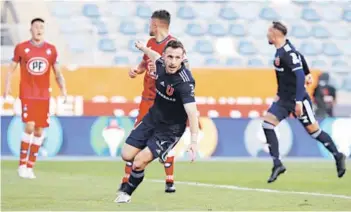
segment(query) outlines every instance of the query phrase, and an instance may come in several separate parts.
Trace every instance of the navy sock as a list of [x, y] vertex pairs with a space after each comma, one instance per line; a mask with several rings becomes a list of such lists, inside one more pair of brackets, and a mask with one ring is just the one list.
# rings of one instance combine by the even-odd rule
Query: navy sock
[[144, 177], [144, 170], [139, 171], [133, 170], [132, 171], [130, 175], [129, 180], [126, 186], [125, 185], [124, 192], [125, 192], [130, 195], [132, 195], [132, 194], [142, 181], [143, 181]]
[[326, 149], [328, 149], [329, 152], [333, 154], [334, 158], [338, 158], [340, 155], [339, 151], [338, 151], [336, 146], [331, 137], [325, 132], [320, 129], [319, 130], [311, 134], [311, 136], [318, 140], [319, 142], [323, 144]]
[[275, 126], [267, 122], [264, 122], [263, 124], [263, 128], [266, 138], [267, 142], [269, 145], [269, 149], [271, 157], [272, 157], [274, 166], [278, 166], [282, 164], [279, 158], [279, 145], [277, 137], [275, 132], [274, 129]]

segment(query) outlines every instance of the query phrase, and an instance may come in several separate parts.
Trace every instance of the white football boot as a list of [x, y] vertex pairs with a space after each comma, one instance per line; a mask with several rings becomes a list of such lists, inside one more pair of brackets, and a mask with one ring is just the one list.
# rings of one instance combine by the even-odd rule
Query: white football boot
[[36, 177], [34, 173], [32, 168], [27, 168], [27, 178], [31, 179], [35, 179]]
[[18, 170], [18, 173], [19, 177], [23, 178], [27, 178], [28, 174], [26, 165], [21, 165], [20, 167], [19, 165], [17, 172]]
[[131, 201], [131, 196], [124, 192], [120, 192], [114, 201], [114, 202], [119, 203], [130, 203]]

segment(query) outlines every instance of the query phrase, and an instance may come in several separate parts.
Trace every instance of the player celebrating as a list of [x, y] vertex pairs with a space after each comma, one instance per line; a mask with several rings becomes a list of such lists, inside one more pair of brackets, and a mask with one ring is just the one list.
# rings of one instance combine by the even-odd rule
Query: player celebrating
[[140, 43], [136, 41], [136, 47], [148, 55], [149, 58], [156, 63], [156, 95], [155, 102], [143, 119], [135, 128], [127, 139], [122, 151], [122, 158], [127, 161], [134, 159], [133, 164], [132, 171], [127, 184], [114, 201], [118, 203], [129, 203], [131, 200], [131, 196], [134, 191], [142, 181], [144, 177], [144, 170], [147, 165], [157, 157], [161, 162], [165, 161], [168, 153], [177, 143], [185, 131], [187, 119], [189, 121], [191, 136], [191, 143], [188, 150], [192, 152], [192, 162], [195, 158], [196, 154], [196, 147], [199, 129], [198, 124], [197, 110], [194, 93], [195, 82], [189, 70], [183, 64], [184, 48], [181, 42], [173, 40], [168, 42], [164, 50], [163, 56]]
[[[129, 76], [134, 79], [137, 75], [142, 74], [146, 71], [144, 78], [144, 89], [142, 93], [142, 98], [141, 102], [139, 106], [139, 113], [136, 119], [135, 126], [139, 124], [150, 108], [153, 105], [155, 97], [155, 85], [154, 64], [149, 62], [149, 57], [144, 53], [143, 59], [139, 65], [129, 71]], [[150, 36], [154, 36], [147, 41], [147, 46], [162, 55], [162, 52], [167, 43], [172, 40], [177, 40], [169, 34], [169, 30], [170, 22], [171, 17], [169, 12], [165, 10], [159, 10], [152, 13], [149, 32]], [[172, 151], [168, 156], [164, 164], [166, 176], [166, 181], [165, 192], [171, 193], [176, 191], [175, 189], [173, 176], [174, 170], [174, 156]], [[119, 192], [127, 184], [132, 168], [132, 161], [127, 161], [125, 168], [125, 175], [122, 180], [122, 184], [120, 185]], [[187, 66], [187, 59], [183, 61]]]
[[278, 87], [277, 97], [274, 103], [272, 104], [264, 118], [263, 128], [274, 164], [270, 178], [268, 179], [268, 183], [274, 182], [280, 174], [284, 173], [286, 169], [283, 165], [279, 157], [278, 139], [275, 133], [274, 129], [282, 120], [286, 118], [292, 113], [296, 116], [311, 136], [323, 144], [335, 158], [338, 177], [342, 177], [346, 171], [345, 164], [346, 156], [338, 151], [333, 141], [329, 135], [320, 129], [318, 123], [315, 119], [311, 105], [311, 100], [305, 89], [305, 74], [309, 74], [309, 70], [304, 72], [304, 65], [308, 70], [306, 60], [301, 61], [301, 57], [300, 54], [289, 41], [286, 37], [287, 29], [281, 22], [273, 22], [273, 25], [269, 28], [267, 36], [270, 44], [275, 46], [277, 50], [276, 51], [274, 64], [276, 72]]
[[[20, 82], [19, 96], [21, 101], [22, 113], [22, 120], [25, 124], [25, 128], [22, 137], [20, 152], [20, 158], [18, 171], [19, 177], [32, 179], [36, 178], [33, 169], [38, 153], [40, 147], [43, 141], [43, 128], [49, 127], [49, 117], [50, 85], [50, 68], [52, 67], [56, 76], [57, 83], [61, 90], [63, 96], [67, 96], [65, 81], [57, 62], [57, 52], [55, 46], [44, 41], [44, 20], [40, 18], [36, 18], [31, 21], [31, 26], [30, 31], [32, 36], [31, 40], [17, 44], [14, 51], [13, 61], [10, 65], [5, 84], [5, 98], [10, 92], [10, 84], [12, 75], [16, 69], [18, 64], [20, 64], [21, 77]], [[29, 151], [29, 156], [27, 162], [27, 155]], [[32, 140], [32, 133], [34, 136]]]

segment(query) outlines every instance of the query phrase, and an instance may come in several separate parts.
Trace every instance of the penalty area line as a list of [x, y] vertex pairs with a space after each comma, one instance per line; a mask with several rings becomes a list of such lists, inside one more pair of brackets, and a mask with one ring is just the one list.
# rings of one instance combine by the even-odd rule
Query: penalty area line
[[[232, 185], [222, 185], [214, 184], [202, 183], [192, 182], [180, 181], [176, 181], [176, 184], [192, 186], [203, 187], [214, 188], [225, 189], [234, 190], [247, 191], [251, 191], [267, 193], [287, 194], [302, 195], [310, 196], [329, 197], [343, 199], [347, 199], [351, 200], [351, 196], [334, 194], [321, 193], [313, 192], [309, 192], [289, 191], [279, 190], [269, 189], [253, 188], [236, 186]], [[147, 181], [157, 183], [164, 183], [164, 180], [148, 179], [150, 180], [145, 180]]]

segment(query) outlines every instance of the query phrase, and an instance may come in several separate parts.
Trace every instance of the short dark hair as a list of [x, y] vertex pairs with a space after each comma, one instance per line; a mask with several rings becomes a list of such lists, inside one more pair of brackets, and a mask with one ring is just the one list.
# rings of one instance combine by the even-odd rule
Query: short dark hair
[[182, 52], [185, 53], [185, 49], [182, 43], [178, 40], [172, 40], [168, 42], [164, 49], [164, 53], [165, 52], [167, 48], [171, 48], [175, 49], [180, 48], [184, 51]]
[[154, 11], [151, 17], [153, 20], [153, 18], [158, 19], [162, 21], [166, 22], [167, 25], [170, 25], [171, 17], [170, 13], [166, 10], [156, 10], [158, 11]]
[[279, 31], [285, 36], [286, 36], [288, 32], [287, 28], [284, 24], [279, 21], [273, 21], [272, 24], [273, 24], [273, 28], [278, 30]]
[[39, 21], [40, 22], [45, 23], [44, 19], [40, 18], [34, 18], [33, 20], [32, 18], [31, 25], [35, 22]]

